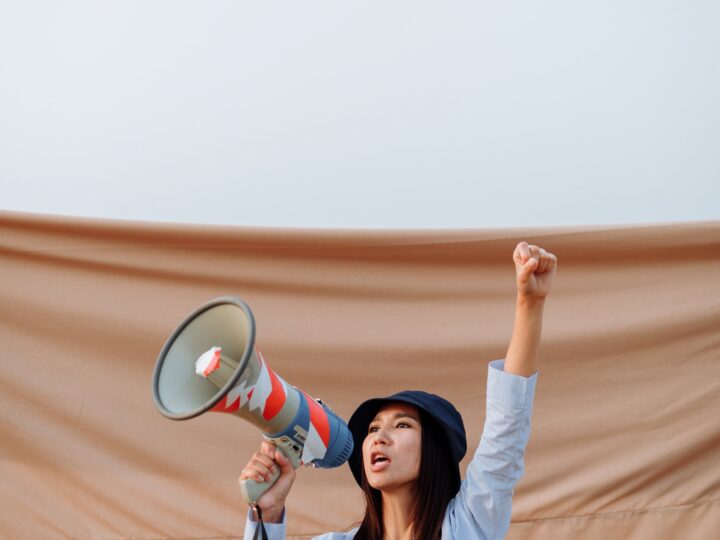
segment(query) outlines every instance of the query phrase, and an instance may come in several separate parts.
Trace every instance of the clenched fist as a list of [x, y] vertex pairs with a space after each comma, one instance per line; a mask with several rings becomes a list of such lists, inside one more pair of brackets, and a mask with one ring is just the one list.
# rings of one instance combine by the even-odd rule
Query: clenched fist
[[513, 259], [516, 269], [517, 288], [519, 297], [529, 300], [543, 300], [549, 292], [554, 278], [557, 266], [557, 256], [535, 245], [531, 245], [523, 241], [516, 246], [513, 255]]

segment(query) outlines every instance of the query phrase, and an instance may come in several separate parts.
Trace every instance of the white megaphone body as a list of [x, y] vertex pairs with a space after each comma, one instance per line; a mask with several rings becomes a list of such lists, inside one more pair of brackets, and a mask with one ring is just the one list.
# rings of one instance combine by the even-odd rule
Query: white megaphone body
[[[255, 321], [249, 308], [242, 300], [232, 297], [221, 297], [204, 304], [188, 316], [169, 337], [158, 358], [153, 375], [153, 396], [158, 410], [166, 417], [175, 420], [186, 420], [210, 411], [233, 414], [250, 422], [262, 430], [264, 438], [277, 446], [290, 460], [295, 468], [303, 464], [326, 468], [339, 466], [349, 458], [353, 448], [353, 438], [345, 422], [332, 412], [325, 404], [286, 382], [271, 369], [255, 346]], [[277, 470], [269, 482], [241, 481], [241, 490], [246, 502], [253, 504], [276, 481], [280, 474]]]

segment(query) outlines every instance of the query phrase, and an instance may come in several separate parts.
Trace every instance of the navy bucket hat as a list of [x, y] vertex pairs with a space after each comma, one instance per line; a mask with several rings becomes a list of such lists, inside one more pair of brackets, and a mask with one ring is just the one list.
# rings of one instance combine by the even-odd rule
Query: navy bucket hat
[[422, 391], [406, 390], [387, 397], [370, 399], [364, 402], [358, 407], [349, 420], [348, 425], [354, 440], [354, 448], [348, 462], [354, 477], [358, 485], [362, 486], [362, 446], [368, 432], [368, 426], [382, 406], [389, 403], [398, 402], [413, 405], [434, 419], [445, 432], [451, 454], [458, 467], [458, 478], [460, 477], [459, 464], [467, 450], [467, 446], [465, 430], [461, 415], [450, 402], [439, 396]]

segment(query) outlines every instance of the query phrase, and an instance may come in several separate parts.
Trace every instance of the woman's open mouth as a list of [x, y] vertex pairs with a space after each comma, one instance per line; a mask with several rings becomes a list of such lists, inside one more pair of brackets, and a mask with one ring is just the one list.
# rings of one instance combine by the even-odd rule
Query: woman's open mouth
[[391, 461], [385, 454], [377, 452], [372, 452], [370, 459], [370, 470], [373, 472], [379, 472], [387, 468], [391, 462]]

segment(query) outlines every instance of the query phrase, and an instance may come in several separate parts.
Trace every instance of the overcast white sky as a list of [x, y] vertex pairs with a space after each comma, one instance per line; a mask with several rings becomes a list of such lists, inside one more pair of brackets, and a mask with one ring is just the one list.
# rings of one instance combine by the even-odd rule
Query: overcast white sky
[[715, 1], [505, 2], [333, 1], [271, 2], [146, 0], [121, 2], [0, 0], [0, 209], [143, 220], [263, 226], [377, 228], [513, 227], [578, 224], [620, 224], [720, 219], [720, 3]]

